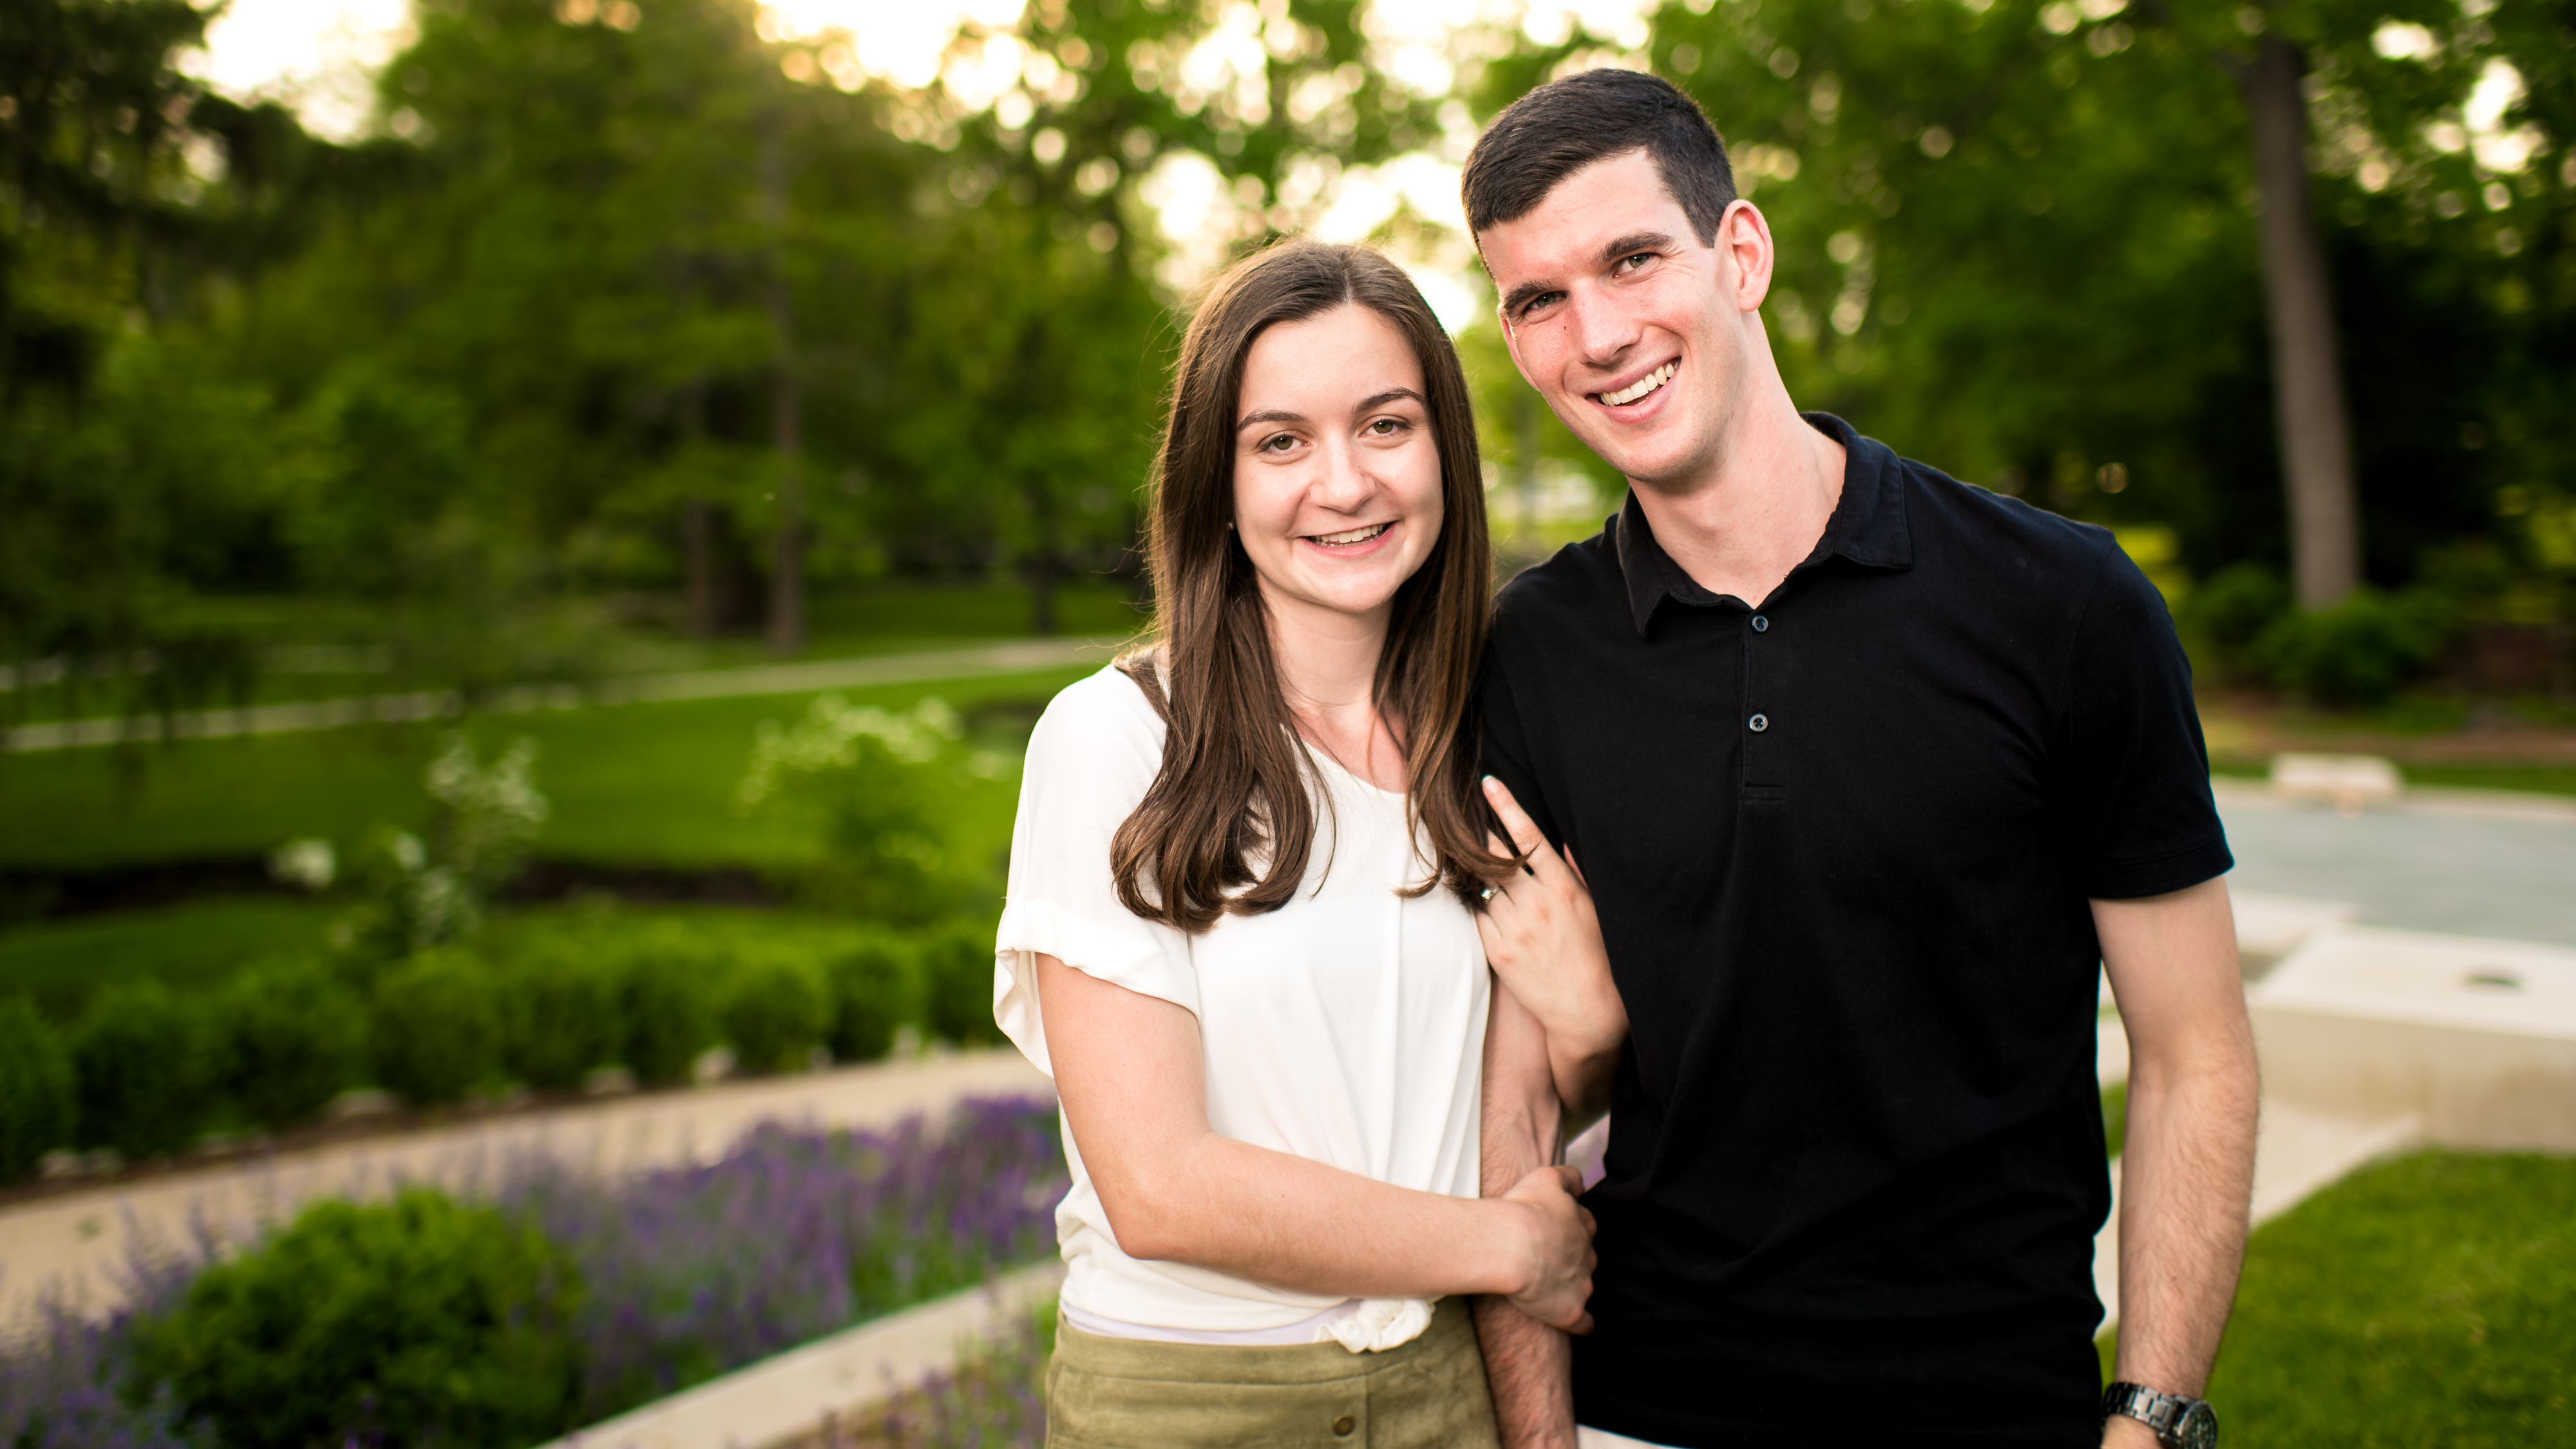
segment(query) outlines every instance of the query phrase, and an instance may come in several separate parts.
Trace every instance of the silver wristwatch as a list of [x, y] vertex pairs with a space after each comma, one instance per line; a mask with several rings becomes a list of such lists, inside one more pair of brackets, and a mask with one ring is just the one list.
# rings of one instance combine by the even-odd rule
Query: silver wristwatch
[[2106, 1390], [2102, 1406], [2104, 1419], [2117, 1414], [2147, 1423], [2164, 1449], [2214, 1449], [2218, 1435], [2216, 1415], [2207, 1402], [2186, 1396], [2164, 1393], [2135, 1384], [2114, 1381]]

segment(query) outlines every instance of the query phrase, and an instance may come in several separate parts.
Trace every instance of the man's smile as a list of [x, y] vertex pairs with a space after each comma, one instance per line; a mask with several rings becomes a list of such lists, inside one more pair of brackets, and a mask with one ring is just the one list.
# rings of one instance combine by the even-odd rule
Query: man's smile
[[1606, 406], [1619, 407], [1639, 401], [1663, 387], [1675, 374], [1679, 363], [1677, 359], [1665, 363], [1619, 389], [1592, 393], [1592, 399]]

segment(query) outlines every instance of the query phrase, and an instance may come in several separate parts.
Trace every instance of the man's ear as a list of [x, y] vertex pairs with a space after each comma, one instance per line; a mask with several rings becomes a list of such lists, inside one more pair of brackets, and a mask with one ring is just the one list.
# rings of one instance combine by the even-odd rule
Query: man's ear
[[1738, 198], [1722, 215], [1715, 240], [1716, 248], [1726, 255], [1733, 302], [1741, 312], [1755, 312], [1762, 306], [1773, 278], [1776, 249], [1765, 218], [1752, 203]]

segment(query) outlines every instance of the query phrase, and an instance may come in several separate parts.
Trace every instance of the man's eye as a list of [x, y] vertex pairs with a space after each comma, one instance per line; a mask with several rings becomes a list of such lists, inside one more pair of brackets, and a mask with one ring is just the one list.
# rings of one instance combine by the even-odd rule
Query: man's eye
[[1564, 295], [1557, 292], [1548, 292], [1537, 295], [1525, 302], [1521, 310], [1522, 316], [1528, 316], [1551, 305]]
[[1637, 270], [1653, 258], [1653, 253], [1642, 252], [1625, 257], [1619, 265], [1622, 270], [1627, 271]]

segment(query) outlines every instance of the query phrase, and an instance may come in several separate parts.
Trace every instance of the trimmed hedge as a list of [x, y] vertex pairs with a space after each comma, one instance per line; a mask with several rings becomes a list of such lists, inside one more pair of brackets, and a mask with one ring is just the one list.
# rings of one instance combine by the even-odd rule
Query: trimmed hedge
[[222, 1076], [221, 1043], [201, 1003], [178, 997], [155, 981], [111, 985], [94, 998], [73, 1035], [72, 1054], [78, 1095], [77, 1121], [82, 1144], [109, 1148], [131, 1159], [173, 1152], [191, 1143], [207, 1123], [209, 1105]]
[[919, 954], [909, 943], [889, 938], [871, 941], [835, 959], [827, 969], [835, 1007], [829, 1044], [835, 1059], [844, 1062], [874, 1061], [885, 1056], [891, 1049], [902, 1026], [922, 1024], [924, 1013]]
[[0, 998], [0, 1183], [14, 1182], [33, 1175], [46, 1153], [74, 1141], [76, 1102], [73, 1065], [59, 1035], [24, 997]]
[[223, 1044], [228, 1092], [252, 1123], [272, 1130], [294, 1126], [317, 1115], [339, 1092], [362, 1081], [368, 1069], [370, 1020], [360, 997], [319, 961], [283, 961], [253, 968], [227, 985], [215, 998], [214, 1015]]
[[497, 1077], [503, 1061], [504, 1008], [490, 969], [478, 958], [450, 947], [423, 953], [389, 970], [376, 984], [373, 1005], [373, 1028], [377, 1073], [382, 1084], [418, 1106], [449, 1104]]
[[823, 1044], [834, 1027], [834, 999], [822, 972], [813, 962], [797, 957], [763, 954], [737, 967], [726, 992], [722, 1022], [740, 1068], [748, 1072], [792, 1071], [804, 1067], [813, 1049]]
[[513, 1076], [538, 1089], [561, 1090], [577, 1087], [592, 1069], [620, 1063], [628, 1045], [625, 1021], [628, 1006], [622, 972], [598, 953], [558, 946], [511, 964], [507, 969], [510, 1000], [509, 1045], [505, 1063]]
[[994, 1015], [995, 960], [992, 927], [978, 923], [960, 922], [924, 936], [920, 948], [927, 1012], [926, 1026], [933, 1034], [965, 1046], [990, 1045], [1001, 1039]]

